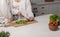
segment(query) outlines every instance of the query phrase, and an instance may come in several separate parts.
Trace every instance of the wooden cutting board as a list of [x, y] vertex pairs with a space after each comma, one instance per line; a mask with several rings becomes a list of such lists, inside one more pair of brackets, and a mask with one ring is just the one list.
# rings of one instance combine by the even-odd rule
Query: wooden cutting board
[[14, 21], [11, 22], [4, 25], [4, 27], [11, 27], [9, 26], [17, 27], [27, 25], [35, 23], [37, 23], [37, 21], [35, 19], [34, 21], [30, 21], [25, 24], [18, 24]]

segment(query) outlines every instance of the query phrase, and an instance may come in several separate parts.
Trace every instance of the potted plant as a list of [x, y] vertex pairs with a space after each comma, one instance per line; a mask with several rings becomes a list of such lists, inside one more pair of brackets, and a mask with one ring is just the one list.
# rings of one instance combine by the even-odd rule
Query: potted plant
[[49, 16], [51, 17], [48, 19], [50, 19], [49, 24], [49, 29], [53, 31], [56, 31], [58, 28], [58, 24], [59, 20], [58, 15], [54, 14]]

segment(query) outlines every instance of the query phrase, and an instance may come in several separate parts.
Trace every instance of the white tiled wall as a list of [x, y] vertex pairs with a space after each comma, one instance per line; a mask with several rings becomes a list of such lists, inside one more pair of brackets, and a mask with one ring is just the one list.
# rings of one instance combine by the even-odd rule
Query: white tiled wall
[[55, 3], [57, 2], [53, 3], [51, 3], [45, 4], [37, 4], [36, 8], [38, 9], [38, 12], [35, 12], [36, 16], [47, 14], [54, 13], [60, 15], [60, 2], [58, 3], [59, 2]]
[[44, 3], [44, 0], [32, 0], [33, 3]]
[[[45, 2], [45, 0], [30, 0], [34, 3], [41, 4], [50, 3], [50, 2]], [[59, 2], [60, 0], [55, 0], [54, 2]], [[51, 4], [52, 3], [53, 3], [52, 1]]]

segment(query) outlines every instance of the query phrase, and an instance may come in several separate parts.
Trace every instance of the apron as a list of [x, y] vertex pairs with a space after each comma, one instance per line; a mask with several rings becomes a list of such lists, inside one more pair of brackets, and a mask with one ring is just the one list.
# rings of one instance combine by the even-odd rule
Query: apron
[[[17, 3], [15, 0], [11, 0], [12, 6], [11, 6], [11, 9], [12, 9], [13, 20], [19, 20], [20, 19], [20, 20], [23, 19], [23, 16], [19, 16], [17, 15], [19, 11], [18, 8], [20, 9], [20, 11], [23, 11], [21, 9], [24, 9], [24, 8], [22, 8], [23, 6], [21, 5], [22, 4], [22, 0], [20, 2]], [[21, 7], [22, 6], [22, 7]]]
[[[15, 0], [11, 0], [11, 7], [12, 13], [13, 15], [17, 15], [17, 14], [19, 11], [20, 9], [21, 14], [24, 16], [23, 20], [25, 18], [34, 17], [31, 9], [30, 0], [19, 0], [21, 1], [17, 3]], [[13, 18], [16, 18], [17, 17], [17, 19], [21, 19], [23, 17], [19, 16], [21, 17], [16, 16], [16, 17]], [[19, 7], [19, 10], [18, 9]]]

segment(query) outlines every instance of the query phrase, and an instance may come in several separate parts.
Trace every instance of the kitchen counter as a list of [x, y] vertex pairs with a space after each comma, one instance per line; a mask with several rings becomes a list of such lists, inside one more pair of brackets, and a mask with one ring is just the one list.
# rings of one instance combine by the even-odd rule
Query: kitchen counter
[[60, 29], [56, 31], [50, 31], [49, 28], [48, 24], [49, 22], [49, 15], [52, 15], [50, 14], [46, 14], [48, 15], [44, 15], [35, 17], [35, 19], [39, 22], [37, 23], [36, 23], [24, 26], [18, 27], [5, 27], [7, 28], [3, 27], [0, 27], [0, 31], [6, 31], [10, 32], [11, 36], [10, 34], [10, 37], [60, 37]]

